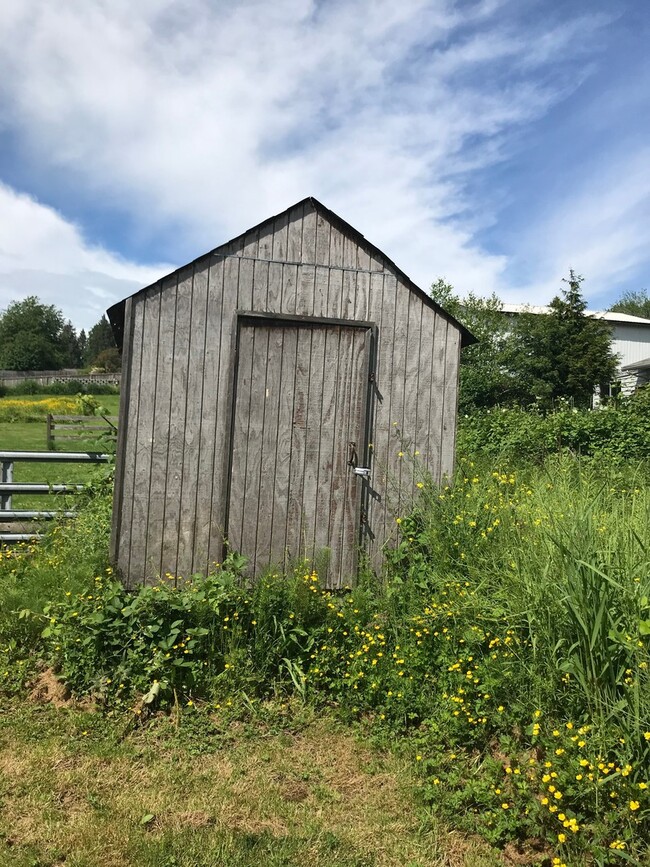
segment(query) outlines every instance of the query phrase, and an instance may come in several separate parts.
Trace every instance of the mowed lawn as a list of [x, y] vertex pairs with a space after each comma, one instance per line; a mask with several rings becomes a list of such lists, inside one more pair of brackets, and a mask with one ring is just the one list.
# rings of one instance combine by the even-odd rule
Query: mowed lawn
[[243, 723], [184, 709], [171, 716], [161, 716], [125, 733], [123, 721], [109, 720], [101, 714], [18, 701], [0, 709], [0, 866], [67, 865], [82, 867], [262, 867], [333, 867], [427, 867], [431, 865], [494, 867], [503, 861], [485, 842], [446, 832], [416, 802], [412, 764], [387, 751], [374, 749], [330, 718], [306, 710], [284, 714], [280, 706], [264, 719]]
[[[97, 470], [98, 465], [60, 462], [17, 462], [14, 466], [13, 481], [50, 484], [73, 483], [85, 484], [92, 479]], [[0, 451], [47, 451], [46, 428], [46, 420], [44, 415], [41, 421], [0, 421]], [[72, 497], [61, 495], [50, 494], [34, 496], [17, 495], [12, 498], [12, 509], [32, 509], [71, 508]], [[111, 416], [117, 416], [119, 408], [119, 395], [101, 395], [97, 399]], [[64, 450], [74, 451], [97, 451], [97, 441], [79, 441]], [[49, 396], [39, 395], [13, 396], [9, 398], [0, 399], [0, 408], [4, 400], [38, 401]]]

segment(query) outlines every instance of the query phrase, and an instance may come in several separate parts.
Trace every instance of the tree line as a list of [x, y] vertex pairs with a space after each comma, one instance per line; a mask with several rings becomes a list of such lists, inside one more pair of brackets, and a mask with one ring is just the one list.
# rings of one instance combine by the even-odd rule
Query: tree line
[[10, 303], [6, 310], [0, 313], [0, 369], [21, 371], [58, 370], [65, 368], [99, 368], [111, 372], [119, 370], [121, 365], [120, 355], [115, 342], [111, 327], [105, 315], [86, 333], [84, 329], [78, 332], [70, 320], [66, 320], [61, 310], [53, 305], [44, 304], [35, 296], [29, 296], [23, 300]]
[[[465, 348], [461, 355], [459, 408], [462, 413], [498, 406], [536, 405], [545, 410], [561, 399], [577, 407], [590, 407], [595, 390], [600, 388], [602, 395], [609, 395], [618, 367], [618, 360], [611, 348], [611, 328], [607, 321], [586, 315], [586, 303], [581, 291], [582, 277], [571, 271], [563, 289], [550, 301], [548, 316], [530, 312], [508, 315], [503, 310], [503, 304], [496, 294], [486, 299], [471, 293], [461, 299], [443, 278], [431, 286], [431, 297], [468, 328], [477, 337], [477, 343]], [[646, 291], [627, 292], [610, 309], [650, 319], [650, 299]]]

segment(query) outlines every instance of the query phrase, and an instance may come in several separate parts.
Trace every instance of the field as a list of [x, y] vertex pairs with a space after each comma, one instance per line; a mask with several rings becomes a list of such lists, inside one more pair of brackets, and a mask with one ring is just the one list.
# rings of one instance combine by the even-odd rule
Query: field
[[57, 527], [43, 545], [18, 549], [0, 559], [0, 762], [3, 774], [0, 864], [146, 865], [269, 864], [363, 865], [510, 864], [568, 865], [649, 863], [650, 849], [650, 469], [646, 460], [616, 451], [581, 457], [563, 448], [523, 461], [495, 456], [497, 433], [488, 431], [492, 455], [466, 446], [476, 430], [469, 425], [460, 440], [459, 472], [441, 491], [424, 482], [418, 500], [396, 520], [400, 538], [381, 577], [363, 574], [355, 587], [338, 595], [327, 592], [308, 563], [285, 575], [271, 571], [252, 587], [240, 580], [241, 563], [234, 551], [212, 576], [178, 580], [173, 576], [130, 594], [114, 579], [106, 555], [110, 518], [110, 478], [95, 484], [75, 525]]
[[[74, 399], [43, 395], [24, 395], [0, 399], [0, 450], [47, 451], [45, 414], [49, 411], [65, 413], [67, 409], [74, 414], [80, 412]], [[16, 463], [14, 470], [14, 482], [38, 482], [50, 484], [67, 483], [85, 483], [92, 478], [97, 469], [93, 465], [57, 463], [30, 463]], [[41, 509], [52, 508], [52, 497], [18, 495], [13, 498], [13, 508], [24, 509]], [[117, 415], [119, 408], [119, 395], [103, 395], [97, 399], [110, 415]], [[103, 446], [96, 441], [81, 441], [69, 450], [94, 451]], [[56, 508], [71, 508], [73, 502], [71, 498], [57, 495]], [[52, 401], [51, 408], [41, 408], [42, 401]], [[17, 410], [9, 411], [15, 402], [22, 405]], [[22, 420], [20, 415], [27, 415], [31, 420]], [[7, 420], [14, 415], [16, 420]]]

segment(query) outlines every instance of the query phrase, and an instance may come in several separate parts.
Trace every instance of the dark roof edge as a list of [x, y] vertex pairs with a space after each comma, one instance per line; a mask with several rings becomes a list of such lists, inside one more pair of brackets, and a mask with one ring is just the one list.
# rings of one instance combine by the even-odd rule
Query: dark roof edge
[[[458, 328], [461, 335], [461, 347], [477, 342], [474, 335], [419, 287], [382, 251], [366, 239], [364, 235], [312, 196], [309, 196], [275, 215], [264, 220], [229, 240], [160, 278], [153, 283], [134, 292], [130, 297], [134, 297], [171, 276], [194, 265], [207, 257], [214, 255], [221, 248], [236, 241], [274, 221], [287, 212], [302, 205], [309, 203], [318, 211], [324, 214], [334, 224], [341, 228], [344, 233], [351, 236], [358, 242], [383, 259], [387, 266], [428, 306]], [[110, 307], [107, 313], [118, 347], [122, 349], [124, 334], [125, 298]]]

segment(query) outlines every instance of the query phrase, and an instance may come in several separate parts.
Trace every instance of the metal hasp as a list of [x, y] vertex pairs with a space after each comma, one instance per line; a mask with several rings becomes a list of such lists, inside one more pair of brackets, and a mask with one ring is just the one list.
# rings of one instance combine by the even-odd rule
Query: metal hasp
[[353, 469], [354, 474], [361, 477], [365, 478], [369, 478], [371, 471], [369, 467], [365, 467], [355, 466]]

